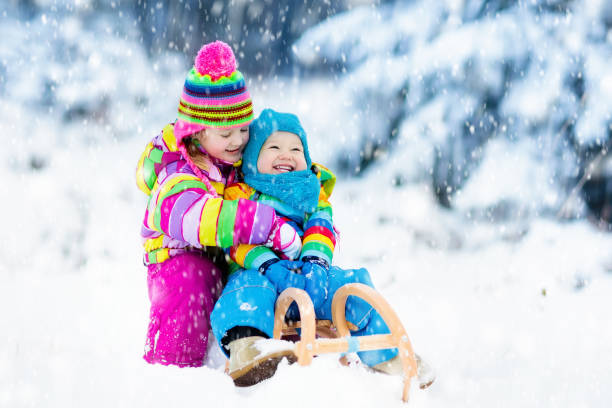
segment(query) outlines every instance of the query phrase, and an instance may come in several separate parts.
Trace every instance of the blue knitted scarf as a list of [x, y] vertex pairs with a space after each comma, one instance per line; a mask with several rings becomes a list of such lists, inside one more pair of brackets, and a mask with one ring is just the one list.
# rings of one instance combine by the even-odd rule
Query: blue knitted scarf
[[311, 213], [317, 208], [320, 188], [320, 183], [313, 171], [309, 169], [310, 170], [296, 171], [274, 175], [268, 174], [263, 174], [258, 172], [254, 174], [245, 174], [244, 178], [246, 183], [260, 192], [275, 198], [293, 208], [306, 213]]

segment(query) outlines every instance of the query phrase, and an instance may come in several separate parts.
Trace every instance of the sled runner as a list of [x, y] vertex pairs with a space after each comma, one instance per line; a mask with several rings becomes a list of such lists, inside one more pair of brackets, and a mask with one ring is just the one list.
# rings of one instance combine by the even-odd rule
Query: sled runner
[[[401, 322], [396, 314], [385, 299], [371, 287], [358, 283], [351, 283], [343, 286], [337, 291], [332, 301], [332, 321], [316, 321], [313, 304], [307, 293], [303, 290], [295, 288], [288, 288], [281, 293], [276, 302], [275, 317], [273, 337], [279, 339], [284, 336], [297, 336], [297, 328], [301, 328], [301, 334], [295, 344], [295, 352], [298, 364], [305, 366], [310, 364], [315, 355], [327, 353], [345, 353], [392, 348], [398, 349], [403, 371], [403, 389], [402, 398], [404, 402], [408, 402], [411, 379], [417, 375], [417, 365], [411, 343]], [[384, 320], [390, 330], [391, 334], [351, 337], [349, 326], [345, 316], [345, 307], [348, 296], [356, 296], [364, 300], [374, 307]], [[294, 301], [298, 304], [301, 322], [286, 324], [285, 316], [290, 306]]]

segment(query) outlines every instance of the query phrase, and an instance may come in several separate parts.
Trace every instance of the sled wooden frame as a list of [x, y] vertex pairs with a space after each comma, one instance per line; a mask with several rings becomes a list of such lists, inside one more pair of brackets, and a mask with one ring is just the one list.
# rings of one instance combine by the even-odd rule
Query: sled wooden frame
[[[402, 324], [397, 315], [383, 297], [371, 287], [358, 283], [351, 283], [343, 286], [337, 291], [332, 301], [332, 322], [326, 321], [316, 322], [313, 304], [307, 293], [303, 290], [295, 288], [288, 288], [279, 295], [276, 304], [273, 337], [278, 340], [284, 335], [296, 333], [294, 328], [301, 327], [301, 338], [296, 342], [294, 351], [298, 359], [298, 364], [305, 366], [309, 365], [315, 355], [327, 353], [342, 353], [392, 348], [398, 349], [403, 371], [403, 386], [402, 401], [407, 402], [409, 398], [409, 390], [412, 378], [416, 376], [417, 368], [415, 357], [409, 338]], [[356, 296], [366, 301], [377, 310], [386, 323], [390, 330], [391, 334], [360, 336], [351, 337], [349, 324], [346, 320], [345, 309], [348, 296]], [[285, 316], [289, 307], [295, 300], [299, 309], [301, 322], [289, 325], [285, 323]], [[322, 338], [315, 338], [318, 332]]]

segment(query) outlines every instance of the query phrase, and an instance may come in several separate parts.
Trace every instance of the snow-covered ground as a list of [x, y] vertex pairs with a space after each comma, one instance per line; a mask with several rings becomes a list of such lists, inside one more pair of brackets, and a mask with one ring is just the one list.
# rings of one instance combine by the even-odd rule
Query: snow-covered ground
[[[383, 174], [388, 168], [381, 164], [359, 180], [340, 179], [333, 196], [336, 222], [341, 232], [335, 263], [345, 267], [365, 266], [371, 271], [376, 285], [400, 315], [416, 350], [435, 366], [439, 378], [428, 391], [413, 389], [410, 407], [609, 407], [612, 402], [612, 327], [610, 320], [612, 281], [611, 235], [599, 232], [586, 222], [560, 223], [549, 219], [527, 218], [495, 223], [438, 208], [426, 184], [406, 184], [395, 188]], [[1, 203], [7, 229], [3, 239], [3, 256], [0, 265], [0, 325], [0, 407], [96, 407], [247, 406], [251, 407], [374, 406], [401, 406], [401, 381], [357, 367], [342, 367], [332, 355], [317, 358], [309, 368], [282, 365], [274, 378], [248, 389], [235, 389], [215, 348], [206, 368], [190, 369], [147, 365], [141, 358], [149, 309], [138, 234], [145, 198], [135, 187], [133, 172], [137, 158], [149, 135], [97, 144], [95, 148], [53, 148], [45, 171], [13, 172], [3, 169], [6, 196]], [[314, 158], [324, 156], [326, 129], [333, 128], [333, 114], [315, 101], [337, 98], [321, 83], [283, 84], [278, 81], [252, 87], [259, 111], [266, 106], [294, 110], [303, 117], [311, 134]], [[465, 193], [487, 191], [488, 177], [475, 177]], [[154, 117], [147, 128], [161, 127], [165, 118]], [[316, 117], [330, 126], [313, 126]], [[304, 102], [305, 89], [311, 97]]]

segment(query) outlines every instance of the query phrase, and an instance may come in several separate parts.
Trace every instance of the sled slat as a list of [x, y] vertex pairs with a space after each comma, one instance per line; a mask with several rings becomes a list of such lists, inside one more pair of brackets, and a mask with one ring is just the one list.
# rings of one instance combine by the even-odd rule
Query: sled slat
[[[375, 335], [358, 337], [354, 337], [351, 339], [359, 343], [358, 351], [364, 351], [384, 349], [392, 348], [396, 348], [397, 346], [392, 335], [388, 334], [381, 335]], [[345, 337], [341, 338], [331, 339], [317, 339], [315, 344], [314, 353], [316, 354], [333, 353], [331, 352], [343, 353], [348, 352], [350, 348], [349, 339]]]

